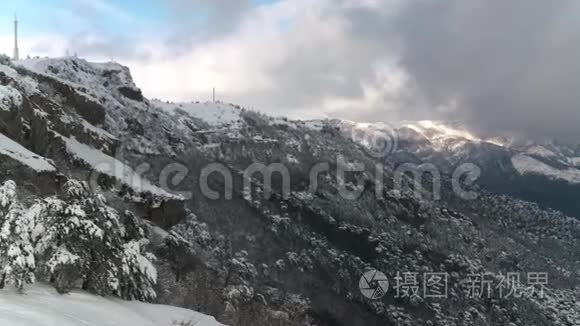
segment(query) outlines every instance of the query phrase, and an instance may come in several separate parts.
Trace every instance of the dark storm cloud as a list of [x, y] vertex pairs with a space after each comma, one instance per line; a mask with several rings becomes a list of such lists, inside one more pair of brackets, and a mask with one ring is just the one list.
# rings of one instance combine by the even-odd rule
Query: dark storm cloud
[[[364, 86], [378, 84], [376, 72], [377, 66], [392, 58], [393, 54], [392, 47], [393, 37], [388, 35], [387, 6], [379, 8], [371, 8], [361, 5], [346, 5], [349, 1], [320, 1], [317, 6], [307, 7], [299, 14], [295, 16], [281, 37], [283, 41], [275, 46], [278, 51], [271, 54], [277, 57], [277, 64], [268, 67], [265, 72], [276, 85], [265, 93], [261, 92], [242, 94], [230, 98], [243, 104], [252, 102], [252, 106], [277, 113], [291, 115], [296, 109], [301, 113], [305, 110], [315, 111], [344, 118], [360, 120], [379, 120], [389, 118], [392, 113], [383, 105], [368, 107], [354, 104], [342, 110], [323, 111], [324, 99], [337, 98], [356, 101], [365, 98]], [[263, 43], [265, 53], [272, 44]], [[366, 28], [371, 21], [373, 28]], [[388, 101], [393, 102], [393, 98], [389, 97]]]
[[580, 9], [575, 1], [536, 1], [524, 0], [502, 1], [474, 0], [466, 1], [414, 1], [407, 4], [395, 20], [396, 32], [404, 47], [401, 57], [401, 64], [411, 75], [418, 88], [434, 106], [456, 99], [459, 107], [449, 117], [465, 121], [482, 132], [493, 133], [501, 132], [512, 133], [530, 137], [551, 137], [569, 140], [580, 139], [580, 90]]
[[[269, 94], [250, 94], [253, 99], [259, 98], [265, 107], [310, 107], [315, 109], [324, 97], [362, 98], [364, 84], [381, 86], [376, 66], [396, 55], [398, 67], [408, 74], [410, 81], [403, 93], [385, 94], [383, 100], [366, 107], [364, 102], [341, 110], [330, 111], [333, 115], [361, 121], [377, 121], [395, 119], [436, 119], [459, 120], [483, 135], [501, 134], [537, 138], [549, 137], [569, 141], [580, 139], [580, 40], [580, 6], [574, 1], [515, 0], [511, 1], [460, 0], [430, 1], [381, 2], [378, 7], [350, 5], [348, 1], [337, 1], [319, 11], [316, 22], [298, 21], [311, 31], [308, 39], [296, 42], [290, 37], [284, 60], [269, 72], [278, 87]], [[338, 22], [339, 32], [337, 37], [328, 37], [322, 32], [328, 22]], [[440, 109], [447, 106], [453, 109]]]

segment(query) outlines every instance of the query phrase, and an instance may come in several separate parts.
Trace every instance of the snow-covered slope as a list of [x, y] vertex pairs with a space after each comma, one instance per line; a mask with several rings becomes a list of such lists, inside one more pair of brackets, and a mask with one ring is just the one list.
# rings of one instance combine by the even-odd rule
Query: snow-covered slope
[[17, 71], [13, 68], [3, 64], [0, 64], [0, 73], [1, 73], [13, 79], [18, 87], [24, 90], [25, 93], [30, 94], [36, 94], [39, 92], [38, 87], [38, 83], [34, 79], [29, 76], [23, 76], [19, 75]]
[[10, 86], [6, 86], [0, 85], [0, 110], [9, 111], [11, 107], [17, 107], [21, 105], [22, 101], [22, 97], [17, 90]]
[[[368, 147], [370, 142], [376, 141], [377, 137], [387, 137], [392, 138], [391, 142], [399, 142], [407, 144], [413, 144], [416, 151], [428, 151], [445, 152], [452, 155], [456, 154], [462, 154], [465, 146], [472, 144], [487, 144], [499, 146], [505, 145], [495, 139], [487, 139], [481, 138], [457, 124], [447, 123], [439, 121], [426, 120], [418, 121], [405, 121], [390, 125], [382, 122], [370, 123], [363, 123], [344, 120], [334, 120], [337, 127], [348, 137], [359, 143], [363, 146]], [[394, 147], [398, 144], [393, 143]]]
[[87, 97], [101, 101], [105, 104], [113, 106], [115, 105], [120, 106], [110, 91], [112, 87], [121, 86], [134, 89], [137, 88], [132, 79], [128, 68], [116, 63], [111, 62], [103, 63], [89, 63], [83, 59], [65, 58], [59, 59], [28, 59], [15, 62], [15, 65], [36, 73], [54, 78], [83, 91]]
[[529, 148], [526, 151], [528, 154], [545, 158], [550, 159], [557, 158], [558, 155], [552, 151], [540, 145], [534, 145]]
[[[462, 152], [461, 148], [470, 145], [476, 145], [484, 143], [497, 145], [497, 150], [503, 152], [511, 157], [511, 162], [516, 171], [521, 175], [530, 175], [543, 176], [549, 179], [561, 180], [573, 184], [580, 183], [580, 170], [576, 168], [576, 162], [574, 157], [569, 157], [573, 152], [565, 146], [555, 144], [551, 142], [537, 143], [528, 140], [522, 144], [515, 142], [506, 142], [498, 141], [499, 137], [490, 139], [484, 139], [477, 136], [465, 129], [453, 124], [446, 124], [442, 122], [423, 121], [403, 123], [404, 127], [410, 128], [429, 140], [432, 149], [439, 152], [445, 152], [449, 160], [453, 161], [453, 157], [459, 157]], [[461, 158], [474, 161], [474, 157], [482, 152], [478, 146], [470, 146], [471, 153]]]
[[386, 154], [396, 149], [397, 141], [394, 129], [386, 123], [362, 123], [345, 120], [336, 120], [334, 121], [345, 137], [352, 139], [353, 141], [374, 152]]
[[423, 121], [411, 122], [406, 122], [401, 125], [401, 127], [410, 128], [423, 136], [427, 139], [430, 140], [436, 149], [444, 148], [446, 144], [452, 141], [462, 141], [464, 140], [474, 142], [481, 142], [483, 140], [465, 129], [455, 126], [455, 127], [440, 122], [428, 120], [421, 120]]
[[412, 130], [420, 135], [429, 141], [434, 150], [441, 151], [445, 150], [453, 152], [454, 149], [459, 149], [466, 144], [479, 144], [483, 143], [495, 145], [501, 147], [507, 146], [507, 142], [498, 137], [490, 138], [484, 138], [477, 135], [458, 123], [447, 123], [442, 121], [424, 120], [419, 121], [407, 121], [399, 123], [397, 129], [399, 133], [405, 128]]
[[554, 179], [566, 181], [570, 183], [580, 183], [580, 170], [572, 167], [568, 167], [559, 169], [534, 158], [527, 155], [520, 154], [513, 156], [511, 160], [514, 167], [520, 174], [524, 175], [529, 174], [542, 175]]
[[130, 167], [118, 160], [105, 154], [100, 151], [80, 142], [73, 138], [61, 137], [65, 143], [68, 152], [78, 159], [82, 160], [90, 166], [96, 171], [114, 177], [126, 185], [138, 192], [147, 192], [167, 198], [174, 198], [178, 200], [182, 200], [182, 198], [171, 194], [159, 187], [153, 185], [147, 180], [137, 173]]
[[49, 171], [57, 171], [51, 161], [37, 155], [11, 139], [0, 133], [0, 155], [4, 155], [16, 160], [38, 172]]
[[173, 114], [177, 110], [181, 110], [191, 116], [204, 121], [212, 127], [218, 128], [223, 127], [238, 128], [242, 119], [240, 113], [240, 109], [228, 104], [217, 102], [209, 102], [201, 103], [197, 102], [189, 103], [177, 103], [165, 102], [157, 100], [151, 101], [153, 105], [169, 113]]
[[[538, 143], [530, 141], [521, 142], [509, 141], [503, 141], [501, 137], [489, 138], [483, 138], [478, 136], [457, 124], [426, 120], [413, 122], [401, 122], [392, 127], [383, 123], [361, 123], [339, 120], [336, 124], [345, 135], [364, 147], [369, 147], [374, 138], [392, 134], [396, 139], [395, 150], [408, 151], [422, 159], [431, 162], [436, 157], [436, 163], [446, 162], [451, 166], [461, 162], [467, 162], [477, 164], [496, 160], [495, 155], [505, 156], [511, 158], [511, 162], [516, 171], [522, 176], [529, 175], [543, 176], [551, 180], [559, 180], [574, 184], [580, 183], [580, 161], [576, 156], [573, 150], [564, 145], [559, 145], [552, 142]], [[483, 168], [495, 169], [495, 167], [484, 166]]]
[[208, 326], [221, 326], [214, 318], [190, 310], [161, 305], [146, 304], [139, 302], [131, 302], [95, 296], [81, 291], [74, 291], [70, 294], [60, 295], [50, 286], [38, 284], [27, 288], [25, 293], [21, 294], [12, 289], [0, 290], [0, 325], [5, 326], [171, 326], [181, 322], [190, 323], [185, 325]]

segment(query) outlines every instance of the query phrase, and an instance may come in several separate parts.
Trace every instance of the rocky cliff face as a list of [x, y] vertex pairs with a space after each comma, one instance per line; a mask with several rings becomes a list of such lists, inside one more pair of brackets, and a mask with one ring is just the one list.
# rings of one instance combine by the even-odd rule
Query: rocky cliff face
[[[129, 208], [151, 222], [152, 239], [159, 257], [159, 301], [202, 311], [230, 325], [572, 325], [579, 320], [577, 276], [580, 269], [579, 222], [556, 211], [540, 209], [538, 205], [474, 189], [477, 200], [465, 200], [453, 193], [451, 180], [443, 169], [440, 200], [420, 191], [408, 174], [398, 184], [396, 169], [402, 158], [395, 155], [379, 156], [353, 140], [333, 121], [294, 121], [271, 117], [222, 103], [194, 103], [178, 104], [147, 100], [134, 84], [127, 68], [114, 63], [96, 64], [73, 58], [28, 60], [0, 66], [0, 161], [2, 178], [12, 178], [24, 185], [29, 198], [54, 191], [67, 175], [89, 181], [91, 186], [105, 191], [117, 208]], [[513, 287], [521, 292], [536, 288], [526, 280], [530, 273], [548, 273], [548, 282], [542, 296], [531, 294], [508, 298], [496, 290], [502, 276], [509, 272], [522, 277]], [[391, 283], [384, 297], [367, 299], [359, 289], [362, 274], [373, 269], [382, 271]], [[447, 277], [445, 296], [427, 297], [423, 291], [428, 283], [424, 273], [438, 273]], [[246, 181], [243, 174], [257, 161], [279, 170], [272, 174], [272, 194], [268, 196], [267, 180], [259, 172]], [[470, 293], [469, 279], [479, 274], [495, 285], [493, 293]], [[217, 165], [232, 181], [218, 172], [203, 174]], [[313, 189], [312, 168], [320, 170]], [[204, 182], [219, 195], [209, 195]], [[416, 283], [401, 276], [416, 275]], [[365, 167], [351, 172], [356, 164]], [[425, 157], [414, 156], [420, 163]]]
[[[184, 217], [184, 211], [175, 208], [183, 205], [183, 200], [152, 184], [132, 169], [131, 164], [125, 157], [131, 148], [139, 148], [140, 135], [133, 135], [128, 129], [128, 122], [139, 124], [139, 114], [134, 114], [135, 110], [149, 111], [147, 103], [136, 101], [125, 96], [128, 88], [139, 91], [133, 84], [127, 68], [114, 64], [93, 65], [81, 60], [63, 59], [59, 60], [30, 60], [9, 66], [3, 65], [0, 71], [0, 80], [3, 86], [16, 94], [15, 100], [5, 95], [5, 108], [2, 112], [2, 122], [0, 130], [4, 136], [18, 143], [22, 148], [13, 151], [17, 154], [5, 156], [6, 164], [22, 167], [17, 169], [6, 169], [13, 175], [21, 174], [24, 183], [37, 184], [38, 191], [52, 192], [55, 188], [50, 183], [58, 184], [58, 180], [63, 176], [72, 176], [85, 180], [90, 180], [92, 185], [108, 191], [113, 195], [127, 199], [127, 203], [132, 206], [147, 206], [150, 218], [157, 219], [158, 213], [146, 203], [158, 202], [157, 208], [166, 212], [161, 225], [171, 226]], [[38, 169], [37, 164], [18, 158], [31, 152], [36, 160], [49, 162], [51, 168]], [[28, 171], [34, 170], [47, 182], [35, 182], [37, 175]]]

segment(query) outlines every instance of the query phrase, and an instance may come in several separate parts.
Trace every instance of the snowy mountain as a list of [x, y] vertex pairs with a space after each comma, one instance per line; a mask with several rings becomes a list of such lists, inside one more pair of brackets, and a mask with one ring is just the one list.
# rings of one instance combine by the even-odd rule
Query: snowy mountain
[[542, 143], [528, 141], [524, 142], [498, 137], [484, 139], [475, 135], [458, 124], [427, 120], [414, 122], [407, 121], [392, 125], [346, 122], [342, 121], [337, 124], [345, 135], [367, 148], [372, 140], [386, 135], [396, 141], [396, 147], [390, 154], [396, 161], [398, 157], [404, 162], [409, 161], [409, 154], [417, 162], [431, 163], [449, 174], [459, 165], [465, 163], [473, 163], [482, 169], [480, 184], [491, 191], [515, 196], [537, 202], [543, 206], [561, 210], [569, 214], [580, 217], [580, 206], [570, 199], [580, 194], [580, 168], [578, 164], [578, 153], [572, 147], [547, 141]]
[[[298, 121], [269, 116], [226, 103], [172, 103], [144, 98], [127, 68], [115, 63], [92, 63], [76, 58], [24, 60], [0, 65], [0, 167], [4, 198], [0, 196], [0, 222], [7, 227], [0, 250], [0, 264], [8, 277], [5, 282], [22, 286], [23, 295], [0, 290], [0, 302], [23, 303], [7, 318], [36, 317], [32, 312], [74, 324], [75, 317], [96, 325], [103, 322], [92, 308], [119, 312], [119, 318], [144, 318], [132, 324], [155, 325], [192, 313], [163, 306], [149, 306], [113, 299], [91, 297], [88, 293], [142, 300], [199, 311], [229, 325], [572, 325], [579, 320], [580, 222], [544, 205], [505, 195], [507, 189], [521, 190], [537, 181], [536, 189], [545, 190], [545, 180], [572, 179], [576, 155], [560, 147], [517, 145], [497, 140], [483, 140], [460, 128], [434, 122], [407, 123], [394, 129], [385, 124], [361, 124], [338, 120]], [[459, 163], [471, 161], [489, 168], [480, 186], [468, 188], [477, 193], [477, 201], [457, 197], [448, 174], [443, 173], [440, 201], [419, 190], [409, 176], [397, 186], [396, 167], [405, 162], [433, 162], [448, 173]], [[532, 272], [546, 272], [550, 277], [543, 296], [529, 295], [506, 299], [495, 292], [488, 297], [469, 295], [465, 280], [476, 273], [498, 283], [507, 271], [523, 276], [513, 286], [519, 290], [530, 289], [525, 276]], [[402, 273], [443, 273], [449, 276], [445, 299], [402, 295], [393, 287]], [[362, 274], [375, 269], [383, 272], [393, 285], [380, 300], [369, 300], [358, 287]], [[245, 175], [256, 162], [281, 168], [283, 173], [272, 173], [272, 190], [267, 187], [266, 174]], [[57, 296], [48, 287], [29, 284], [35, 278], [69, 295]], [[341, 174], [341, 170], [359, 165], [365, 169]], [[70, 311], [55, 305], [62, 302], [72, 305]], [[421, 278], [410, 288], [425, 288]], [[54, 307], [36, 305], [37, 301], [55, 303]], [[314, 168], [321, 168], [320, 174], [311, 176]], [[220, 169], [206, 175], [208, 167]]]
[[[512, 164], [520, 175], [531, 174], [544, 176], [550, 179], [562, 180], [573, 184], [578, 182], [577, 178], [580, 170], [576, 168], [576, 162], [575, 151], [565, 145], [558, 145], [548, 142], [542, 143], [527, 142], [521, 145], [513, 140], [507, 140], [500, 137], [485, 139], [479, 138], [463, 128], [439, 122], [427, 121], [405, 123], [397, 129], [400, 131], [406, 128], [412, 129], [428, 140], [431, 149], [438, 152], [445, 152], [452, 160], [465, 161], [465, 157], [470, 158], [469, 147], [474, 148], [490, 145], [494, 145], [512, 155]], [[404, 135], [404, 132], [399, 132]]]

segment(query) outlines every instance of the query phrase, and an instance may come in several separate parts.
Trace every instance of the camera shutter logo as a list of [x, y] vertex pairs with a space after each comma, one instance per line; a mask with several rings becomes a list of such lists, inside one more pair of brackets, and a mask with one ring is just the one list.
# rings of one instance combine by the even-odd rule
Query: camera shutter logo
[[394, 153], [397, 149], [398, 145], [398, 137], [396, 129], [384, 123], [382, 123], [372, 128], [358, 127], [355, 126], [351, 131], [351, 139], [357, 143], [361, 144], [368, 154], [373, 157], [379, 159], [383, 158], [390, 154]]
[[359, 281], [359, 288], [364, 297], [369, 299], [376, 300], [380, 299], [385, 296], [388, 290], [389, 286], [389, 282], [385, 274], [377, 270], [371, 270], [364, 273], [361, 277]]

